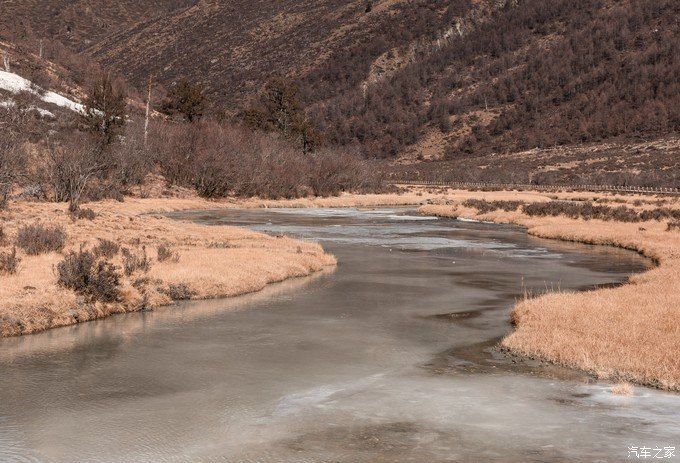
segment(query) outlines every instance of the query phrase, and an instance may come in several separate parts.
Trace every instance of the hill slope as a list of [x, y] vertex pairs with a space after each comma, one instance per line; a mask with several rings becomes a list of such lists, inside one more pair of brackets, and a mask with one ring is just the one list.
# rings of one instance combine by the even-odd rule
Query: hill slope
[[13, 29], [21, 28], [62, 40], [141, 87], [151, 74], [167, 87], [183, 76], [206, 84], [212, 105], [236, 113], [273, 75], [283, 75], [300, 84], [300, 97], [312, 122], [332, 145], [359, 145], [368, 156], [391, 157], [402, 155], [452, 159], [501, 152], [612, 139], [656, 138], [680, 131], [680, 26], [680, 4], [673, 0], [548, 0], [537, 2], [526, 0], [375, 0], [369, 12], [365, 0], [266, 1], [164, 0], [137, 2], [11, 0], [2, 3], [15, 9]]

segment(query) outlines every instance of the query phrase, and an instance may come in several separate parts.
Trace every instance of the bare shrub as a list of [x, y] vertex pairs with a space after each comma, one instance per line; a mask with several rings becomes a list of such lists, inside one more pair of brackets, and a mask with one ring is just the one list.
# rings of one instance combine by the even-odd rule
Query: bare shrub
[[92, 181], [97, 175], [105, 172], [110, 165], [111, 161], [109, 157], [105, 155], [105, 145], [94, 136], [79, 132], [75, 132], [59, 140], [51, 140], [48, 146], [48, 153], [47, 180], [51, 188], [55, 201], [69, 201], [69, 212], [73, 212], [78, 209], [81, 199]]
[[680, 209], [672, 209], [664, 207], [660, 207], [654, 209], [642, 211], [640, 214], [640, 216], [643, 221], [654, 220], [661, 221], [659, 220], [670, 219], [680, 220]]
[[0, 225], [0, 246], [4, 245], [7, 241], [7, 236], [5, 232], [4, 227]]
[[67, 234], [61, 226], [46, 226], [39, 223], [20, 227], [18, 230], [15, 244], [29, 255], [37, 255], [49, 252], [57, 252], [62, 250], [65, 244], [67, 238]]
[[62, 286], [73, 290], [88, 297], [93, 301], [110, 302], [120, 301], [120, 275], [119, 268], [105, 259], [98, 259], [92, 252], [81, 249], [77, 252], [72, 250], [57, 266], [58, 278], [58, 284]]
[[163, 262], [168, 261], [179, 262], [179, 254], [173, 251], [171, 248], [164, 244], [162, 244], [157, 247], [157, 258], [158, 262]]
[[137, 253], [127, 248], [122, 248], [123, 266], [125, 275], [130, 276], [138, 271], [147, 272], [151, 269], [152, 263], [147, 255], [145, 246], [143, 246], [140, 253]]
[[4, 252], [0, 252], [0, 274], [14, 274], [18, 270], [18, 266], [21, 260], [21, 258], [17, 256], [17, 249], [15, 245], [11, 251]]
[[667, 225], [666, 231], [670, 231], [676, 230], [680, 231], [680, 221], [669, 221]]
[[275, 135], [251, 132], [247, 130], [219, 124], [213, 121], [203, 121], [193, 124], [155, 125], [152, 140], [152, 150], [163, 175], [170, 184], [193, 187], [200, 196], [210, 198], [223, 197], [228, 195], [251, 196], [274, 199], [281, 198], [294, 198], [313, 194], [322, 195], [332, 195], [344, 191], [374, 191], [382, 186], [382, 178], [379, 171], [348, 149], [341, 151], [322, 151], [306, 154], [294, 148], [289, 141]]
[[113, 146], [110, 152], [112, 162], [108, 175], [111, 183], [123, 191], [127, 190], [131, 186], [142, 185], [148, 174], [154, 170], [154, 160], [145, 146], [144, 137], [144, 126], [142, 122], [138, 120], [131, 120], [126, 125], [126, 130], [125, 137]]
[[71, 217], [75, 220], [83, 219], [92, 221], [98, 216], [92, 209], [86, 208], [78, 208], [78, 209], [70, 213]]
[[573, 219], [581, 218], [586, 220], [593, 219], [597, 219], [607, 221], [613, 220], [623, 222], [639, 222], [641, 219], [639, 214], [634, 210], [625, 206], [621, 206], [614, 208], [603, 205], [595, 205], [590, 202], [581, 203], [558, 201], [549, 201], [551, 202], [524, 204], [523, 209], [524, 213], [531, 216], [556, 216], [563, 215]]
[[92, 251], [96, 257], [102, 257], [110, 259], [117, 255], [120, 250], [120, 246], [116, 242], [106, 239], [99, 238], [97, 245], [93, 249]]
[[169, 297], [174, 300], [178, 301], [191, 299], [195, 294], [195, 292], [191, 290], [187, 284], [183, 283], [179, 283], [177, 284], [170, 284], [160, 289], [160, 293], [161, 292]]
[[326, 149], [309, 155], [311, 159], [311, 165], [309, 169], [309, 177], [308, 182], [315, 196], [332, 196], [337, 195], [344, 191], [354, 191], [359, 192], [380, 190], [382, 182], [382, 177], [379, 173], [380, 171], [361, 158], [359, 153], [350, 149]]
[[21, 176], [24, 171], [26, 162], [25, 154], [21, 146], [21, 134], [26, 132], [25, 127], [26, 112], [0, 107], [0, 210], [6, 206], [14, 186]]
[[482, 214], [501, 209], [507, 212], [515, 211], [525, 203], [521, 201], [500, 200], [488, 201], [481, 199], [476, 199], [472, 198], [464, 201], [463, 206], [477, 209]]

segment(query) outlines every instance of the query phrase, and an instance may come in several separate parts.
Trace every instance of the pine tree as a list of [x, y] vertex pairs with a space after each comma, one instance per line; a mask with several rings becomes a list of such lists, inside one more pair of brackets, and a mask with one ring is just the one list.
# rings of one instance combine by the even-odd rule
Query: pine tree
[[99, 134], [102, 138], [103, 143], [107, 145], [114, 141], [121, 127], [125, 124], [126, 116], [126, 93], [122, 86], [114, 83], [112, 77], [108, 74], [102, 73], [96, 77], [92, 82], [87, 96], [85, 100], [85, 108], [81, 117], [85, 130]]
[[172, 116], [179, 114], [183, 116], [188, 122], [192, 122], [200, 120], [204, 113], [206, 99], [203, 85], [199, 83], [193, 85], [188, 79], [183, 79], [169, 91], [161, 106], [161, 111]]

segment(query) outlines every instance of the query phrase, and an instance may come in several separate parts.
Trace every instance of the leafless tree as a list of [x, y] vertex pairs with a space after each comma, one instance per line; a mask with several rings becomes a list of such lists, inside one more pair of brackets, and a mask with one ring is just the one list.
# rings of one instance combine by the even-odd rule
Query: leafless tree
[[48, 140], [48, 163], [47, 176], [56, 201], [69, 201], [69, 212], [77, 211], [82, 197], [91, 181], [98, 175], [106, 171], [110, 164], [108, 156], [104, 156], [105, 144], [100, 138], [88, 133], [74, 132], [58, 142], [52, 140]]
[[25, 166], [25, 159], [21, 143], [20, 132], [23, 120], [27, 117], [27, 113], [11, 108], [0, 108], [0, 208], [5, 206], [15, 184], [22, 174]]

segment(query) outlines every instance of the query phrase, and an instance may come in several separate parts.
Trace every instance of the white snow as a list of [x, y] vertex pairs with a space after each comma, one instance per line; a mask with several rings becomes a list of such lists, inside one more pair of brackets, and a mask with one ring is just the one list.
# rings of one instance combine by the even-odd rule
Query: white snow
[[[4, 71], [0, 71], [0, 89], [15, 93], [26, 91], [30, 92], [37, 96], [45, 102], [70, 109], [77, 112], [84, 112], [85, 109], [83, 105], [75, 102], [61, 95], [51, 91], [48, 91], [41, 95], [41, 94], [33, 89], [30, 81], [14, 73]], [[40, 111], [46, 111], [35, 108]]]
[[[30, 106], [27, 110], [31, 110], [35, 111], [41, 115], [42, 117], [46, 117], [55, 118], [55, 116], [52, 112], [42, 108], [34, 106]], [[9, 100], [5, 101], [0, 101], [0, 107], [8, 108], [12, 108], [16, 106], [16, 102]]]

